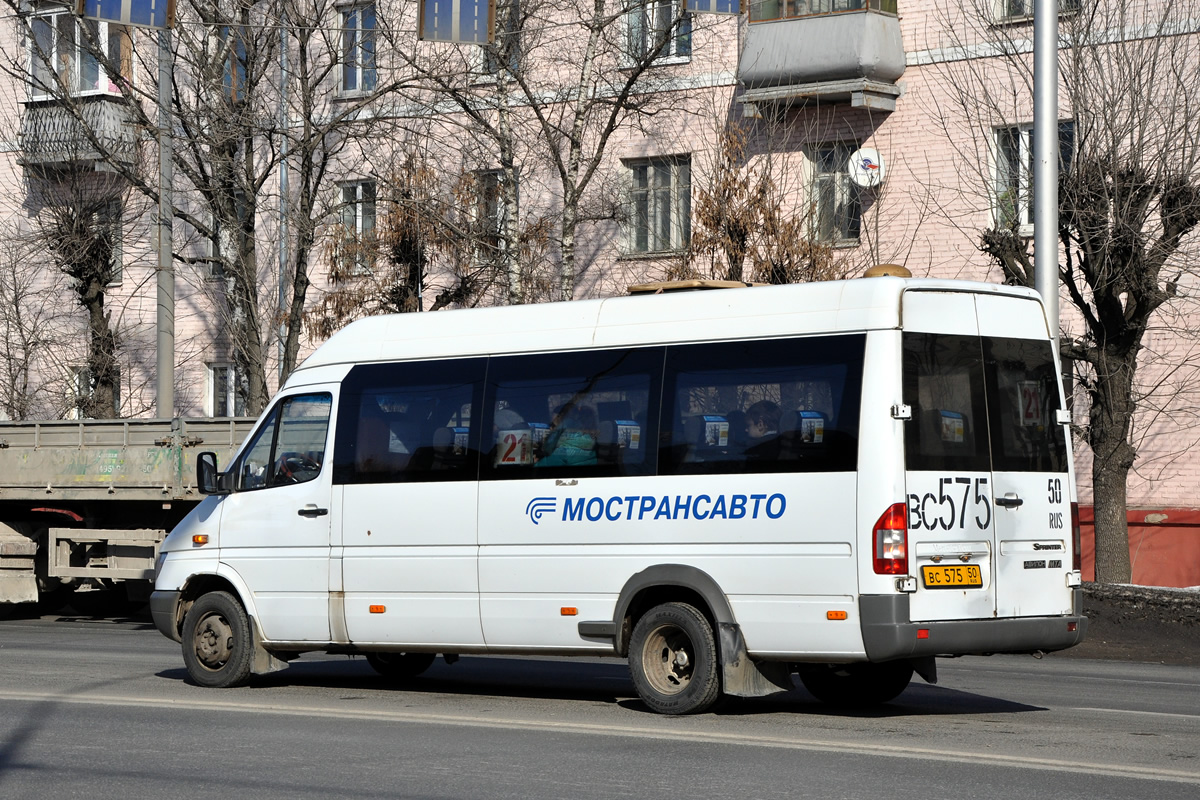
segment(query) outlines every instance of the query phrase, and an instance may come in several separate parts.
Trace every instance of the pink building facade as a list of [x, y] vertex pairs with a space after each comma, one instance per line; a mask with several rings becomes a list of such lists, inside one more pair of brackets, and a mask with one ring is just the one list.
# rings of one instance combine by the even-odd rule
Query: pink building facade
[[[743, 211], [753, 227], [741, 265], [744, 280], [770, 279], [763, 271], [782, 257], [764, 252], [762, 225], [784, 221], [808, 244], [787, 251], [823, 277], [855, 276], [876, 262], [902, 264], [917, 276], [999, 281], [1003, 274], [979, 248], [982, 231], [1009, 222], [1031, 236], [1032, 0], [763, 0], [735, 15], [691, 14], [681, 20], [675, 4], [652, 0], [607, 14], [592, 52], [586, 48], [586, 5], [523, 4], [515, 15], [501, 3], [495, 46], [416, 43], [414, 4], [389, 0], [317, 7], [333, 66], [313, 96], [326, 120], [358, 100], [367, 135], [344, 146], [317, 188], [308, 306], [315, 309], [356, 281], [378, 277], [388, 253], [377, 230], [394, 230], [401, 184], [419, 167], [435, 176], [422, 189], [483, 238], [483, 246], [434, 248], [415, 291], [424, 310], [453, 295], [452, 306], [616, 295], [631, 284], [681, 275], [725, 276], [731, 265], [713, 226], [765, 185], [771, 212]], [[79, 386], [85, 319], [39, 235], [40, 206], [29, 176], [50, 167], [110, 174], [97, 158], [51, 156], [37, 138], [60, 99], [36, 89], [35, 26], [16, 24], [3, 49], [7, 69], [0, 224], [6, 241], [3, 302], [19, 296], [43, 322], [5, 321], [10, 395], [25, 362], [34, 415], [70, 416]], [[1192, 309], [1181, 300], [1149, 335], [1147, 365], [1139, 377], [1146, 397], [1133, 434], [1140, 454], [1128, 487], [1135, 582], [1200, 585], [1200, 456], [1196, 456], [1196, 350]], [[238, 361], [224, 319], [227, 285], [210, 258], [219, 235], [175, 221], [176, 415], [223, 416], [243, 411]], [[154, 203], [132, 190], [120, 215], [120, 278], [107, 288], [106, 305], [118, 334], [122, 416], [154, 414], [155, 273]], [[259, 306], [269, 388], [277, 387], [281, 312], [295, 271], [298, 187], [274, 176], [257, 187]], [[144, 106], [153, 94], [153, 37], [138, 33], [126, 45], [107, 40], [109, 63], [122, 65]], [[1119, 16], [1088, 18], [1114, 36], [1193, 43], [1186, 12], [1176, 29]], [[104, 69], [85, 75], [75, 55], [76, 91], [116, 105], [122, 89]], [[339, 236], [376, 248], [364, 266], [329, 277]], [[578, 178], [563, 175], [572, 140], [580, 143], [582, 169], [595, 168], [574, 204], [563, 199]], [[875, 187], [856, 184], [850, 156], [877, 153], [885, 176]], [[185, 175], [176, 175], [176, 201], [203, 222], [206, 199]], [[459, 293], [478, 253], [486, 251], [507, 265]], [[1090, 506], [1090, 455], [1076, 437], [1080, 504]], [[581, 97], [626, 103], [609, 134], [602, 103], [583, 117]], [[297, 104], [299, 88], [279, 79], [289, 92], [263, 97], [262, 115]], [[1066, 76], [1059, 113], [1065, 154], [1075, 145]], [[21, 337], [38, 328], [57, 332], [50, 343], [21, 350]], [[256, 158], [277, 158], [279, 142], [266, 133], [255, 141]], [[60, 4], [20, 5], [22, 17], [66, 13]], [[273, 52], [272, 75], [287, 75], [300, 56], [294, 39], [285, 66]], [[1063, 0], [1064, 31], [1081, 19], [1078, 4]], [[1064, 294], [1064, 336], [1080, 331]], [[568, 241], [561, 222], [569, 205], [579, 220]], [[237, 49], [223, 85], [237, 91]], [[302, 355], [320, 341], [310, 327], [301, 338]], [[57, 26], [54, 56], [72, 47]], [[561, 274], [566, 250], [574, 254], [571, 280]], [[202, 24], [182, 16], [180, 37]], [[1086, 421], [1086, 403], [1076, 398], [1076, 422]], [[1181, 263], [1181, 286], [1191, 286], [1190, 269]], [[736, 132], [736, 154], [726, 150], [729, 131]], [[1195, 235], [1181, 252], [1195, 256]], [[1141, 4], [1151, 18], [1160, 4]]]

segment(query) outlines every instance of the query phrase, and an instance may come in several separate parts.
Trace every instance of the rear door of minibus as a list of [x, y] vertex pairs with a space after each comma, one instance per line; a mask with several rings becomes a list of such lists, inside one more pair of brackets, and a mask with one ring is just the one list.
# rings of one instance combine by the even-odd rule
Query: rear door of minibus
[[1057, 421], [1057, 412], [1062, 407], [1061, 382], [1046, 333], [1042, 308], [1036, 301], [993, 295], [975, 295], [983, 348], [988, 399], [997, 554], [995, 560], [997, 617], [1011, 617], [1065, 614], [1072, 612], [1072, 592], [1067, 578], [1073, 567], [1070, 452], [1066, 426]]
[[1061, 388], [1040, 303], [1031, 298], [967, 293], [907, 292], [904, 298], [904, 395], [913, 412], [905, 431], [910, 561], [918, 585], [909, 605], [913, 620], [962, 619], [1060, 614], [1072, 611], [1067, 573], [1071, 570], [1069, 450], [1063, 425], [1057, 424]]
[[905, 425], [905, 473], [910, 575], [916, 576], [916, 592], [910, 598], [910, 618], [915, 621], [993, 618], [996, 612], [996, 587], [992, 563], [996, 549], [994, 489], [988, 449], [987, 403], [981, 343], [973, 293], [906, 291], [903, 296], [902, 370], [904, 403], [911, 407], [911, 418]]

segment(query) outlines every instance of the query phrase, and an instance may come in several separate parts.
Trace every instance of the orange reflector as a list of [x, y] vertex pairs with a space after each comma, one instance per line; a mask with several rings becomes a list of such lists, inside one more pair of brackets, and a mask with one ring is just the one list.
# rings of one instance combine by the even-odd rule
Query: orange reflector
[[849, 617], [846, 611], [838, 611], [832, 610], [827, 612], [827, 620], [845, 620]]
[[576, 616], [578, 613], [578, 609], [574, 607], [562, 607], [560, 610], [560, 614], [563, 616]]
[[917, 639], [929, 639], [929, 629], [918, 629], [917, 634]]
[[373, 614], [380, 614], [385, 613], [387, 607], [383, 605], [369, 605], [369, 612]]
[[1067, 622], [1067, 628], [1069, 632], [1073, 632], [1077, 631], [1077, 622]]
[[209, 541], [209, 536], [206, 534], [196, 534], [192, 536], [192, 541], [194, 545], [206, 545]]

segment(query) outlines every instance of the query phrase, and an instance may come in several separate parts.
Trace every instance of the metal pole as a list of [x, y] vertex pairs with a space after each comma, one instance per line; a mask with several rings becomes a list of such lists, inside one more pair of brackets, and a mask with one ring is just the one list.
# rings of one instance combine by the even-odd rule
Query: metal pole
[[1058, 150], [1058, 0], [1035, 0], [1034, 11], [1034, 199], [1035, 285], [1043, 300], [1055, 352], [1058, 348], [1059, 331]]
[[158, 134], [159, 156], [159, 204], [157, 234], [158, 257], [157, 276], [157, 386], [156, 413], [159, 418], [172, 418], [174, 414], [174, 298], [173, 240], [172, 233], [173, 203], [172, 194], [173, 173], [170, 101], [171, 93], [171, 46], [169, 29], [161, 29], [159, 33], [158, 78], [159, 130]]
[[288, 41], [285, 10], [281, 20], [281, 49], [280, 62], [281, 76], [280, 127], [281, 131], [279, 177], [279, 297], [278, 358], [278, 378], [282, 389], [287, 332], [286, 313], [288, 298], [286, 289], [288, 260], [288, 167], [287, 163], [288, 149], [287, 125], [288, 121], [287, 96], [288, 65], [287, 58]]

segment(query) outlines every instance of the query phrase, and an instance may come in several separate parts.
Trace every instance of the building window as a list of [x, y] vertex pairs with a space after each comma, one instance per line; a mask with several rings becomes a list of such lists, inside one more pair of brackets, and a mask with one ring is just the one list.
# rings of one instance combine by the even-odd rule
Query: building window
[[[749, 16], [750, 22], [772, 21], [781, 19], [835, 14], [853, 11], [874, 10], [892, 14], [897, 14], [897, 0], [760, 0], [749, 0]], [[1011, 3], [1015, 0], [1004, 0]]]
[[494, 41], [479, 48], [481, 55], [479, 66], [481, 73], [486, 77], [496, 79], [504, 71], [511, 75], [518, 73], [521, 62], [521, 31], [520, 0], [498, 0], [496, 4], [496, 20]]
[[223, 280], [226, 276], [219, 245], [220, 229], [219, 220], [209, 211], [208, 216], [210, 234], [205, 236], [203, 242], [203, 252], [206, 266], [205, 271], [206, 277], [211, 280]]
[[341, 10], [340, 14], [342, 35], [342, 75], [341, 92], [348, 94], [368, 93], [375, 90], [377, 81], [376, 58], [376, 12], [374, 4]]
[[109, 256], [108, 273], [104, 282], [106, 286], [115, 286], [121, 284], [123, 278], [124, 240], [122, 216], [123, 207], [120, 201], [115, 200], [98, 209], [94, 214], [96, 236], [105, 238], [110, 249]]
[[811, 204], [813, 235], [817, 241], [828, 243], [857, 241], [860, 232], [861, 206], [858, 187], [852, 181], [849, 174], [849, 156], [859, 146], [855, 143], [837, 142], [815, 147], [812, 151], [814, 174]]
[[668, 253], [685, 249], [690, 241], [690, 156], [673, 156], [628, 162], [630, 173], [630, 225], [629, 248], [632, 253]]
[[246, 390], [245, 383], [236, 365], [228, 363], [210, 364], [208, 368], [209, 389], [206, 406], [208, 417], [225, 417], [244, 416], [246, 407]]
[[[1034, 6], [1035, 0], [997, 0], [997, 7], [996, 16], [999, 21], [1024, 21], [1032, 18], [1034, 14]], [[1080, 11], [1080, 0], [1058, 0], [1059, 14], [1074, 13]]]
[[[1017, 228], [1031, 235], [1034, 215], [1033, 189], [1034, 151], [1033, 128], [1031, 124], [997, 128], [995, 132], [996, 140], [996, 176], [994, 210], [995, 224], [1002, 228]], [[1061, 121], [1058, 126], [1059, 146], [1059, 172], [1069, 169], [1074, 142], [1074, 121]]]
[[248, 54], [245, 36], [246, 32], [239, 27], [221, 26], [218, 36], [223, 51], [223, 82], [227, 97], [232, 101], [243, 99], [246, 91]]
[[[75, 419], [84, 419], [93, 418], [93, 411], [100, 412], [106, 412], [110, 409], [93, 409], [91, 399], [95, 392], [96, 384], [94, 376], [90, 368], [86, 366], [73, 366], [71, 370], [71, 390], [73, 394], [72, 408], [69, 417]], [[114, 418], [119, 416], [121, 405], [121, 374], [119, 365], [113, 364], [113, 405], [110, 414], [105, 415]]]
[[475, 173], [478, 191], [476, 213], [478, 252], [479, 260], [484, 263], [496, 260], [504, 246], [505, 227], [509, 211], [504, 198], [505, 174], [503, 170], [485, 170]]
[[372, 180], [341, 185], [341, 239], [338, 245], [340, 268], [352, 274], [367, 274], [374, 266], [376, 251], [375, 229], [376, 223], [376, 184]]
[[132, 39], [128, 28], [118, 24], [80, 18], [65, 9], [36, 14], [30, 21], [29, 62], [31, 99], [45, 99], [61, 95], [60, 80], [68, 94], [110, 93], [120, 95], [122, 82], [128, 82], [132, 75]]
[[629, 55], [634, 61], [641, 62], [653, 56], [654, 60], [683, 60], [691, 57], [691, 15], [687, 13], [680, 14], [681, 4], [672, 0], [645, 0], [630, 12], [628, 19]]

